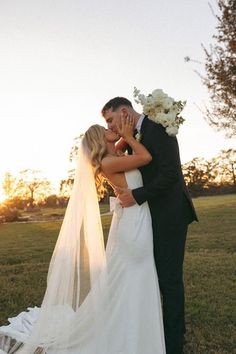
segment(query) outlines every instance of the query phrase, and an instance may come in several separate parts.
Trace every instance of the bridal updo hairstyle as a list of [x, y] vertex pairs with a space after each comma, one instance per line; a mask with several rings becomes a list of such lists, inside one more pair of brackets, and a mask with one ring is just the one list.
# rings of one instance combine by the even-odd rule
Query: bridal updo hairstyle
[[83, 147], [86, 149], [88, 157], [91, 162], [93, 169], [95, 182], [97, 190], [98, 198], [101, 199], [104, 197], [105, 188], [104, 183], [106, 180], [101, 173], [101, 162], [107, 153], [107, 149], [106, 142], [104, 136], [104, 127], [97, 125], [92, 125], [85, 133], [82, 140]]

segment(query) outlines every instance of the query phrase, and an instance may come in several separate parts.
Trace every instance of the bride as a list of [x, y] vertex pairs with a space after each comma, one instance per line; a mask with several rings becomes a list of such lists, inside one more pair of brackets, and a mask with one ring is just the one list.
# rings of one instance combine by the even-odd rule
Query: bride
[[[114, 212], [107, 243], [105, 251], [97, 194], [101, 195], [104, 178], [108, 179], [111, 185], [133, 189], [142, 186], [142, 176], [137, 168], [149, 163], [152, 158], [147, 149], [133, 138], [133, 120], [128, 116], [117, 129], [119, 135], [99, 125], [93, 125], [86, 131], [80, 146], [73, 189], [49, 267], [46, 290], [41, 307], [30, 308], [11, 319], [9, 325], [0, 327], [0, 354], [40, 354], [165, 354], [165, 347], [160, 294], [153, 254], [153, 242], [151, 218], [147, 202], [127, 208], [122, 208], [117, 198], [115, 201]], [[118, 156], [115, 143], [122, 137], [133, 150], [133, 155]]]

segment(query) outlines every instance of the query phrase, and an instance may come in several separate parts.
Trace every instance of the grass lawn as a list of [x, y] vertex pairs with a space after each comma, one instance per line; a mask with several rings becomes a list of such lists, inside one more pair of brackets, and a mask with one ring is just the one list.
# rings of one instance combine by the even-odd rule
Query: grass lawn
[[[189, 229], [186, 250], [185, 265], [186, 303], [187, 341], [185, 348], [185, 354], [229, 354], [236, 353], [236, 284], [235, 280], [236, 270], [236, 195], [208, 197], [195, 199], [194, 202], [201, 222], [192, 224]], [[0, 224], [0, 323], [6, 325], [8, 317], [12, 317], [30, 306], [40, 305], [45, 290], [48, 265], [60, 227], [61, 221], [54, 222], [15, 224]], [[108, 214], [102, 217], [105, 237], [107, 237], [111, 218]]]
[[[28, 216], [33, 219], [38, 221], [41, 220], [49, 220], [51, 216], [52, 217], [56, 217], [59, 219], [64, 217], [65, 212], [66, 208], [64, 207], [51, 208], [47, 207], [48, 208], [42, 207], [38, 210], [37, 209], [34, 211], [21, 211], [21, 215], [24, 217]], [[99, 206], [101, 214], [106, 213], [109, 211], [109, 204], [104, 203], [100, 203]]]

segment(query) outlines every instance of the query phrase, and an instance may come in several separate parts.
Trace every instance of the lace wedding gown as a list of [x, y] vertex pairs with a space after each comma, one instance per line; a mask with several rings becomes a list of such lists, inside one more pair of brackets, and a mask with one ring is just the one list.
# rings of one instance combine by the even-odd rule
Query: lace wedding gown
[[[106, 297], [106, 309], [104, 326], [97, 337], [90, 334], [93, 323], [93, 316], [91, 312], [91, 294], [89, 293], [82, 304], [75, 313], [72, 309], [67, 309], [67, 316], [72, 316], [72, 322], [78, 323], [80, 320], [80, 326], [71, 326], [78, 329], [74, 335], [82, 338], [79, 346], [65, 349], [46, 348], [46, 354], [165, 354], [164, 333], [163, 329], [161, 303], [157, 276], [153, 254], [153, 242], [151, 218], [147, 202], [141, 205], [135, 205], [129, 208], [123, 208], [116, 202], [106, 250], [108, 281], [108, 289], [104, 290], [104, 297]], [[0, 353], [28, 353], [27, 346], [19, 349], [19, 343], [24, 343], [29, 336], [40, 311], [40, 308], [29, 308], [27, 312], [20, 313], [17, 317], [10, 319], [10, 325], [0, 327]], [[142, 178], [139, 170], [134, 170], [125, 173], [128, 188], [133, 189], [142, 186]], [[66, 317], [64, 313], [62, 320]]]

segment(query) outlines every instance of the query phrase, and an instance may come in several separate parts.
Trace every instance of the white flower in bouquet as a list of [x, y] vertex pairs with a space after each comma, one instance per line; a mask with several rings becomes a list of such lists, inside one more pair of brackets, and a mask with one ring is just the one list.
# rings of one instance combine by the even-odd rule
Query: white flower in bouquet
[[149, 119], [153, 120], [153, 121], [162, 125], [165, 129], [168, 135], [172, 136], [176, 136], [178, 132], [179, 126], [184, 123], [184, 118], [180, 115], [187, 101], [176, 101], [165, 93], [160, 89], [156, 89], [150, 94], [146, 96], [139, 91], [135, 86], [134, 90], [134, 94], [135, 102], [139, 103], [143, 106], [143, 110], [144, 114], [148, 115]]
[[166, 131], [168, 135], [172, 136], [176, 136], [178, 132], [178, 127], [176, 126], [167, 126]]

